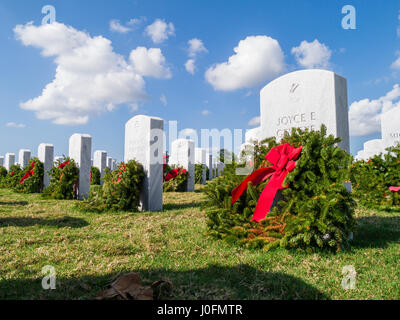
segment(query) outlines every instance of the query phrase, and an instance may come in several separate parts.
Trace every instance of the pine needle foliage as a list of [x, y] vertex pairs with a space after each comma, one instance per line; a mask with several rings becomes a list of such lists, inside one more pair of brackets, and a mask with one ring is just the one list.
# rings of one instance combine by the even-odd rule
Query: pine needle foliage
[[[171, 166], [167, 164], [164, 171], [163, 193], [164, 192], [185, 192], [187, 189], [188, 174], [189, 174], [183, 167], [174, 165]], [[175, 177], [167, 181], [164, 179], [171, 170], [177, 170], [175, 169], [179, 169], [179, 174]]]
[[351, 175], [352, 186], [355, 198], [363, 205], [370, 208], [374, 208], [386, 210], [400, 211], [400, 192], [393, 192], [389, 191], [389, 186], [400, 186], [400, 144], [386, 149], [386, 153], [377, 155], [371, 158], [367, 161], [356, 161], [352, 164]]
[[26, 193], [38, 193], [42, 192], [43, 188], [43, 184], [44, 168], [43, 163], [36, 157], [29, 160], [29, 165], [22, 169], [19, 175], [21, 178], [30, 171], [32, 172], [32, 175], [22, 182], [18, 181], [14, 188], [15, 192]]
[[132, 160], [126, 163], [121, 162], [116, 170], [112, 171], [107, 171], [104, 178], [104, 182], [102, 186], [92, 186], [89, 194], [89, 198], [78, 203], [78, 208], [84, 211], [95, 212], [137, 211], [140, 204], [140, 195], [145, 175], [143, 167], [140, 163], [134, 160]]
[[[76, 164], [74, 160], [68, 157], [64, 157], [64, 160], [58, 159], [55, 164], [49, 172], [50, 176], [50, 185], [44, 189], [42, 195], [41, 193], [42, 198], [47, 199], [68, 200], [77, 199], [77, 189], [79, 178], [79, 169]], [[59, 166], [63, 163], [68, 163], [62, 168]]]
[[91, 176], [91, 185], [100, 185], [101, 183], [101, 175], [100, 171], [97, 167], [91, 166], [90, 172]]
[[195, 183], [198, 184], [202, 184], [203, 170], [207, 167], [203, 164], [195, 164]]
[[1, 187], [6, 188], [14, 189], [17, 185], [22, 177], [22, 170], [19, 164], [15, 164], [10, 167], [8, 172], [4, 178], [0, 180], [1, 186]]
[[[234, 170], [226, 170], [224, 174], [208, 185], [205, 190], [208, 200], [204, 207], [207, 215], [209, 234], [217, 238], [248, 247], [269, 250], [279, 246], [285, 248], [301, 248], [310, 251], [317, 249], [327, 249], [338, 251], [347, 247], [350, 233], [355, 229], [354, 209], [356, 204], [344, 183], [349, 180], [352, 157], [348, 153], [337, 146], [340, 139], [326, 133], [326, 128], [323, 124], [318, 132], [313, 130], [293, 128], [290, 133], [286, 133], [279, 144], [288, 143], [294, 147], [303, 146], [302, 152], [296, 163], [296, 168], [288, 174], [284, 182], [289, 188], [279, 191], [277, 205], [267, 214], [266, 218], [258, 223], [251, 221], [259, 196], [267, 184], [269, 179], [255, 187], [250, 182], [247, 191], [232, 205], [231, 191], [241, 183], [245, 177], [236, 175]], [[263, 158], [270, 149], [278, 144], [274, 138], [269, 138], [260, 143], [256, 143], [253, 148], [255, 169], [272, 165]]]

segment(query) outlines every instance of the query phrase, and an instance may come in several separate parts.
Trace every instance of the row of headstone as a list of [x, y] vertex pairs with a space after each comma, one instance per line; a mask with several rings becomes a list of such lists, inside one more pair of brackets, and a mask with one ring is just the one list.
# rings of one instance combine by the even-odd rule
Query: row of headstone
[[[91, 138], [89, 135], [75, 134], [71, 136], [69, 143], [69, 156], [76, 162], [80, 169], [79, 186], [78, 194], [80, 198], [87, 196], [90, 188], [90, 167], [91, 163], [90, 159], [91, 149]], [[57, 160], [62, 161], [63, 157], [59, 156], [54, 158], [54, 146], [51, 144], [43, 143], [38, 146], [38, 159], [44, 164], [44, 173], [43, 184], [46, 188], [50, 183], [50, 177], [48, 172]], [[117, 167], [116, 162], [117, 161], [107, 156], [107, 151], [96, 151], [94, 155], [95, 161], [95, 166], [99, 168], [102, 177], [104, 177], [105, 168], [108, 167], [113, 170]], [[23, 168], [29, 165], [29, 162], [31, 158], [31, 151], [26, 149], [21, 149], [19, 152], [18, 164]], [[8, 171], [13, 164], [15, 164], [15, 154], [11, 153], [7, 153], [5, 157], [0, 157], [0, 166], [4, 166]]]
[[355, 158], [357, 160], [366, 160], [376, 155], [385, 153], [385, 149], [391, 146], [393, 146], [400, 142], [400, 108], [397, 107], [391, 110], [384, 112], [381, 116], [381, 139], [376, 139], [370, 140], [364, 143], [363, 149], [358, 152]]
[[[125, 126], [125, 136], [124, 161], [127, 162], [134, 159], [142, 164], [145, 172], [145, 177], [142, 190], [141, 199], [141, 210], [158, 211], [162, 210], [163, 176], [163, 157], [164, 119], [142, 115], [138, 115], [129, 120]], [[194, 140], [182, 139], [177, 139], [171, 143], [171, 151], [169, 157], [169, 164], [180, 166], [188, 171], [188, 178], [186, 191], [193, 192], [195, 183], [195, 163], [200, 163], [206, 165], [209, 169], [209, 180], [214, 178], [213, 171], [218, 175], [222, 174], [223, 167], [221, 164], [218, 168], [215, 159], [205, 149], [195, 148]], [[207, 173], [203, 171], [203, 183], [205, 183]]]

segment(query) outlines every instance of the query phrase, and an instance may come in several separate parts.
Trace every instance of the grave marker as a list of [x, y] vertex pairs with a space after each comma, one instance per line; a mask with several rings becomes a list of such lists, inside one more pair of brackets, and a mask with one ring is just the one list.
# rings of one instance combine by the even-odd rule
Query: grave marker
[[19, 157], [18, 162], [22, 169], [29, 165], [29, 161], [31, 157], [31, 151], [27, 149], [21, 149], [19, 152]]
[[94, 155], [93, 166], [99, 169], [101, 177], [102, 178], [104, 178], [106, 165], [107, 165], [107, 152], [103, 150], [96, 150], [94, 153]]
[[92, 137], [87, 134], [73, 134], [69, 140], [69, 157], [74, 160], [79, 168], [78, 198], [81, 199], [88, 196], [90, 189], [90, 177], [91, 157], [91, 153]]
[[50, 183], [50, 176], [48, 172], [52, 169], [54, 161], [54, 146], [51, 144], [41, 143], [38, 148], [38, 158], [43, 164], [44, 168], [43, 185], [45, 189]]
[[171, 143], [171, 154], [169, 160], [169, 164], [181, 166], [188, 171], [188, 176], [186, 192], [194, 192], [195, 184], [195, 170], [194, 166], [195, 160], [195, 156], [194, 151], [195, 149], [193, 140], [181, 139], [177, 139]]
[[145, 172], [145, 177], [142, 189], [141, 198], [141, 210], [161, 211], [163, 207], [162, 204], [163, 182], [163, 161], [162, 159], [163, 151], [164, 131], [163, 133], [164, 119], [142, 115], [138, 115], [130, 119], [125, 126], [125, 140], [124, 161], [127, 162], [134, 159], [142, 164]]
[[8, 172], [11, 169], [9, 168], [15, 164], [15, 154], [13, 153], [6, 153], [5, 158], [5, 165], [4, 165]]
[[202, 176], [202, 184], [206, 184], [206, 150], [202, 148], [195, 148], [195, 163], [203, 165]]
[[330, 71], [313, 69], [293, 72], [274, 80], [264, 87], [260, 92], [261, 130], [258, 137], [261, 140], [265, 138], [275, 136], [279, 141], [283, 136], [285, 131], [289, 131], [293, 127], [298, 127], [303, 129], [308, 128], [312, 130], [319, 130], [321, 124], [325, 124], [327, 128], [327, 133], [342, 138], [342, 142], [338, 143], [340, 147], [349, 152], [349, 137], [348, 114], [347, 89], [346, 79]]

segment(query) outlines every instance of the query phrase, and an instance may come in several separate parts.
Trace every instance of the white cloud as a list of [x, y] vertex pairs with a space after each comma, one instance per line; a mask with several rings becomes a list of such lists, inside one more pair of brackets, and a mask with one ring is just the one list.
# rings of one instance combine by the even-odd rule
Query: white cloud
[[399, 10], [398, 19], [398, 25], [396, 30], [398, 38], [399, 36], [400, 38], [400, 12]]
[[397, 58], [393, 63], [392, 62], [391, 68], [396, 70], [400, 70], [400, 52], [398, 52], [396, 53], [398, 57]]
[[350, 107], [349, 111], [350, 133], [351, 136], [362, 136], [380, 132], [381, 126], [381, 114], [393, 109], [394, 108], [400, 108], [400, 86], [396, 83], [391, 91], [390, 91], [384, 96], [374, 100], [365, 99], [353, 102]]
[[248, 122], [249, 127], [250, 126], [256, 126], [260, 125], [260, 117], [258, 116], [253, 118]]
[[169, 36], [174, 36], [175, 34], [175, 28], [173, 24], [172, 23], [168, 23], [168, 25], [164, 20], [158, 19], [156, 19], [152, 24], [146, 27], [145, 33], [149, 36], [150, 36], [153, 42], [156, 43], [161, 43], [166, 40], [167, 40]]
[[208, 52], [203, 43], [200, 39], [194, 38], [188, 41], [189, 48], [188, 46], [188, 54], [190, 58], [186, 61], [185, 66], [186, 71], [192, 74], [192, 75], [195, 73], [196, 69], [196, 59], [195, 59], [198, 54], [202, 52]]
[[146, 21], [146, 17], [142, 17], [138, 18], [134, 18], [130, 19], [127, 23], [127, 25], [133, 26], [137, 26], [143, 22]]
[[149, 76], [157, 78], [171, 78], [172, 75], [170, 69], [166, 65], [166, 61], [164, 56], [159, 48], [152, 48], [148, 49], [144, 47], [138, 47], [130, 52], [130, 60], [135, 71], [139, 74], [143, 76]]
[[167, 100], [165, 95], [163, 95], [165, 94], [161, 95], [160, 100], [164, 106], [167, 106]]
[[260, 84], [277, 76], [283, 72], [285, 68], [284, 59], [284, 54], [277, 40], [267, 36], [249, 36], [245, 39], [240, 41], [237, 47], [234, 48], [235, 54], [229, 57], [228, 61], [213, 66], [208, 69], [205, 74], [206, 80], [213, 86], [215, 90], [229, 91], [244, 88], [249, 88]]
[[195, 61], [194, 59], [190, 59], [186, 61], [185, 66], [186, 71], [192, 74], [192, 76], [195, 72], [196, 67], [195, 66]]
[[131, 29], [122, 25], [121, 25], [119, 20], [113, 19], [112, 21], [111, 19], [109, 26], [110, 24], [110, 30], [115, 32], [122, 33], [126, 33], [130, 31], [131, 31]]
[[194, 57], [198, 54], [202, 52], [208, 52], [203, 43], [202, 40], [195, 38], [192, 39], [188, 41], [189, 49], [188, 47], [189, 57], [195, 58]]
[[206, 109], [202, 111], [202, 115], [206, 116], [211, 114], [212, 113], [208, 110]]
[[6, 123], [7, 128], [8, 127], [21, 128], [25, 128], [26, 126], [25, 124], [12, 122], [7, 122], [9, 123]]
[[[41, 54], [46, 57], [54, 57], [54, 61], [57, 66], [55, 77], [52, 82], [46, 85], [40, 96], [21, 103], [21, 108], [34, 111], [39, 119], [52, 120], [55, 124], [70, 125], [86, 124], [90, 117], [114, 109], [118, 104], [138, 105], [138, 102], [148, 100], [148, 96], [145, 90], [145, 83], [142, 73], [153, 76], [160, 76], [160, 67], [155, 72], [151, 72], [146, 68], [146, 72], [137, 72], [133, 65], [126, 61], [124, 57], [114, 52], [109, 40], [101, 36], [92, 37], [87, 33], [61, 23], [55, 22], [51, 24], [35, 26], [31, 23], [24, 25], [17, 25], [14, 30], [15, 36], [26, 46], [31, 46], [41, 49]], [[164, 62], [161, 58], [159, 52], [147, 51], [148, 54], [153, 53], [149, 59], [156, 67], [158, 62]]]
[[316, 68], [328, 68], [330, 64], [331, 51], [326, 45], [322, 44], [316, 39], [312, 42], [302, 41], [298, 47], [293, 47], [291, 52], [295, 57], [298, 64], [303, 67], [311, 69]]

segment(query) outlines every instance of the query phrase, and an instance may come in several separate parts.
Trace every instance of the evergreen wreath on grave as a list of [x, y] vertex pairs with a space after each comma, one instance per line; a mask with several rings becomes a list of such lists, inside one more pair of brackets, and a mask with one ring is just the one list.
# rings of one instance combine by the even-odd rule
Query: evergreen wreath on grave
[[352, 164], [351, 175], [351, 179], [354, 196], [358, 200], [360, 204], [370, 208], [374, 208], [386, 210], [400, 210], [400, 193], [397, 186], [400, 186], [400, 144], [387, 148], [385, 154], [376, 155], [367, 161], [356, 161]]
[[59, 158], [57, 161], [49, 172], [50, 177], [50, 185], [43, 190], [42, 197], [46, 199], [69, 200], [73, 199], [77, 199], [77, 195], [79, 179], [79, 169], [76, 164], [74, 160], [68, 157], [64, 157], [62, 162]]
[[163, 192], [182, 192], [186, 191], [186, 189], [188, 178], [188, 171], [182, 167], [178, 166], [175, 165], [171, 166], [167, 164], [164, 164], [163, 190]]
[[145, 174], [143, 167], [140, 163], [134, 160], [132, 160], [126, 163], [121, 162], [116, 170], [112, 171], [107, 171], [104, 177], [104, 182], [102, 186], [92, 186], [89, 195], [88, 199], [78, 203], [78, 208], [84, 211], [96, 212], [115, 211], [137, 211], [140, 204], [140, 195]]
[[101, 175], [100, 171], [97, 167], [91, 166], [90, 173], [90, 184], [93, 185], [100, 185], [101, 183]]
[[[324, 124], [318, 132], [293, 128], [290, 134], [286, 132], [279, 145], [274, 138], [267, 139], [254, 146], [254, 166], [256, 170], [245, 179], [241, 176], [235, 174], [235, 168], [227, 168], [224, 174], [205, 187], [208, 200], [204, 206], [208, 221], [209, 235], [251, 248], [262, 248], [266, 250], [279, 246], [285, 248], [300, 248], [311, 250], [318, 248], [326, 248], [338, 251], [348, 245], [349, 237], [355, 226], [354, 209], [356, 204], [351, 195], [346, 189], [344, 183], [349, 179], [352, 156], [336, 145], [341, 140], [331, 135], [327, 136]], [[276, 192], [280, 201], [270, 210], [270, 206]]]
[[2, 166], [0, 166], [0, 188], [4, 188], [5, 186], [5, 181], [7, 176], [7, 172], [8, 173], [6, 168]]
[[22, 176], [17, 185], [15, 185], [14, 189], [16, 192], [27, 193], [38, 193], [42, 192], [43, 188], [43, 184], [44, 168], [43, 164], [37, 157], [30, 160], [28, 166], [22, 169], [20, 175]]
[[198, 184], [202, 184], [203, 176], [203, 171], [206, 166], [203, 164], [195, 164], [195, 183]]
[[2, 183], [1, 187], [6, 188], [14, 189], [17, 185], [22, 177], [22, 170], [19, 164], [15, 164], [10, 167], [8, 172], [5, 178], [2, 179]]

